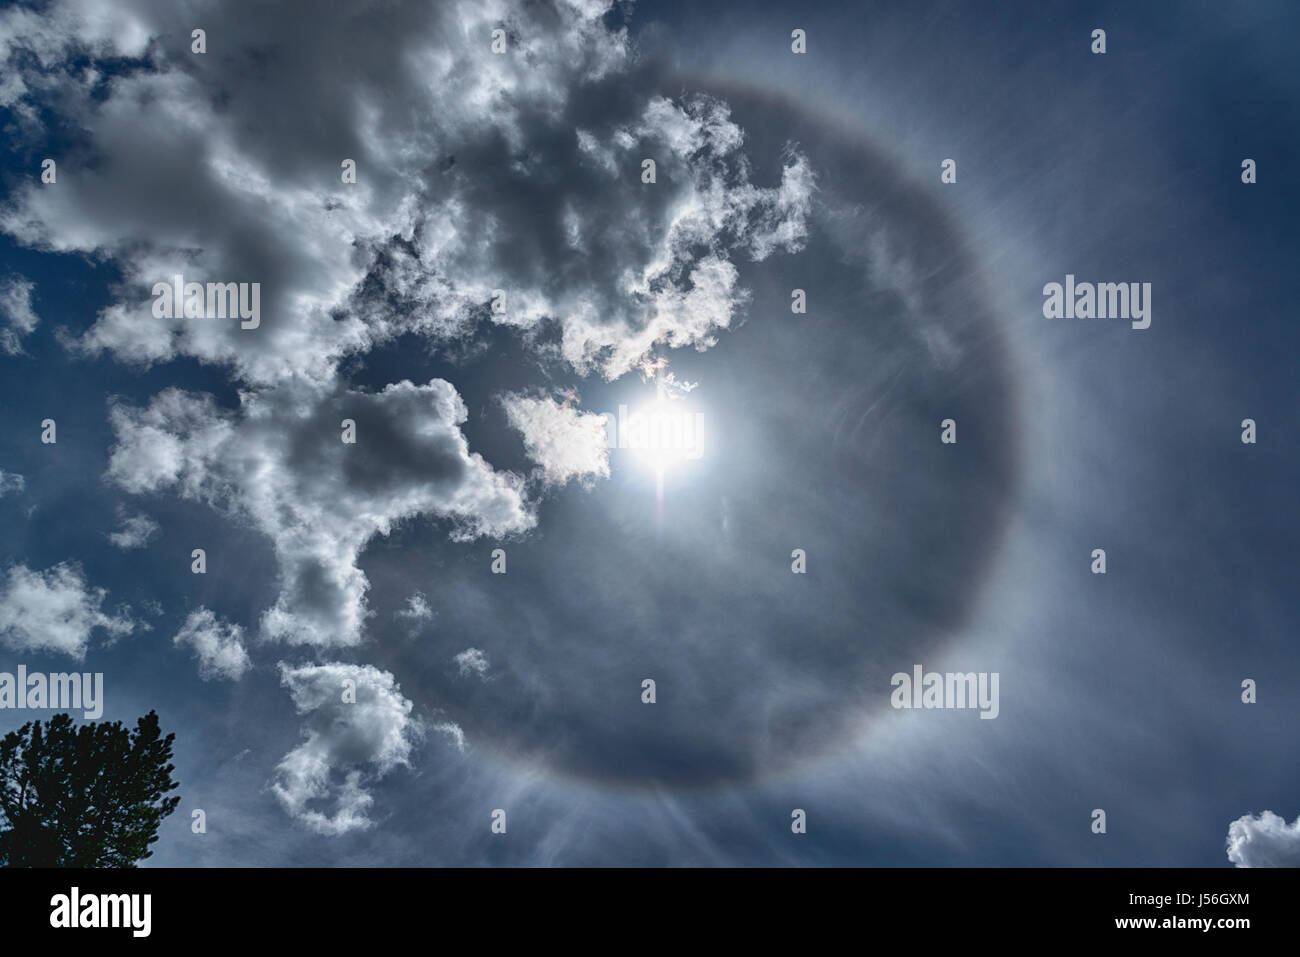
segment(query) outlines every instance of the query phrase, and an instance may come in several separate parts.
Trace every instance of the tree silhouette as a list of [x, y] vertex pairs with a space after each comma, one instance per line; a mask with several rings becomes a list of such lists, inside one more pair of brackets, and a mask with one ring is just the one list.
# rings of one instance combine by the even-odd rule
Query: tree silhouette
[[0, 863], [13, 867], [131, 867], [148, 856], [160, 822], [175, 809], [180, 797], [164, 796], [179, 785], [171, 779], [173, 733], [161, 738], [157, 714], [151, 710], [130, 733], [121, 722], [93, 722], [76, 727], [68, 714], [56, 714], [43, 729], [40, 721], [30, 722], [0, 740], [0, 810], [6, 826], [0, 833]]

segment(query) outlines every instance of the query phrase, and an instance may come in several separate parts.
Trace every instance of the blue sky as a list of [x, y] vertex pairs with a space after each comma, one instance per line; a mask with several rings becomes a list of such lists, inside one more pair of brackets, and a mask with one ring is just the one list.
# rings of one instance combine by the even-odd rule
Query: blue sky
[[[0, 362], [6, 429], [0, 431], [0, 670], [104, 672], [107, 720], [157, 711], [175, 743], [181, 807], [163, 826], [152, 863], [164, 865], [506, 865], [1237, 866], [1300, 862], [1297, 611], [1294, 297], [1297, 91], [1290, 5], [1128, 4], [760, 4], [394, 5], [345, 13], [255, 4], [120, 3], [15, 5], [0, 12], [4, 194], [0, 204]], [[605, 449], [600, 415], [623, 407], [701, 416], [698, 458]], [[189, 281], [260, 283], [261, 322], [155, 316], [152, 287], [181, 271]], [[894, 709], [891, 676], [914, 668], [1000, 676], [997, 718], [968, 709]], [[1043, 317], [1044, 285], [1080, 281], [1151, 283], [1151, 323]], [[3, 731], [54, 711], [0, 710]], [[191, 573], [191, 549], [206, 550], [206, 574]]]

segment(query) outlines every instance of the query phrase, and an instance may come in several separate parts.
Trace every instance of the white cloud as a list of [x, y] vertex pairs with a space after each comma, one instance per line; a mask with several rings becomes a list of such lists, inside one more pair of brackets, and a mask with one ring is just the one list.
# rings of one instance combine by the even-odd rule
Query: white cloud
[[463, 753], [466, 749], [467, 745], [466, 737], [461, 727], [457, 724], [453, 722], [440, 722], [432, 725], [432, 729], [437, 732], [447, 735], [451, 740], [457, 750]]
[[173, 639], [174, 645], [192, 647], [199, 662], [199, 675], [203, 681], [220, 678], [239, 680], [251, 664], [243, 642], [244, 633], [241, 626], [221, 620], [211, 610], [201, 607], [188, 616], [181, 630]]
[[[620, 376], [653, 344], [709, 346], [746, 301], [730, 256], [755, 258], [802, 248], [814, 185], [808, 162], [791, 151], [778, 186], [751, 183], [743, 132], [720, 101], [706, 97], [666, 99], [635, 70], [626, 32], [604, 26], [610, 2], [427, 4], [398, 7], [380, 19], [314, 6], [312, 43], [296, 43], [299, 21], [275, 10], [228, 22], [221, 32], [222, 55], [194, 56], [187, 49], [193, 15], [183, 8], [124, 0], [113, 14], [90, 11], [82, 0], [54, 0], [40, 18], [21, 11], [0, 15], [0, 55], [8, 72], [0, 97], [39, 126], [37, 105], [54, 101], [94, 156], [52, 189], [34, 183], [19, 187], [0, 214], [0, 228], [30, 247], [106, 255], [120, 268], [124, 281], [76, 347], [144, 365], [183, 355], [228, 365], [244, 382], [265, 387], [292, 377], [331, 382], [340, 360], [407, 331], [439, 339], [468, 332], [485, 317], [532, 334], [559, 327], [558, 353], [580, 370]], [[151, 313], [152, 286], [180, 274], [190, 281], [261, 282], [265, 322], [255, 331], [221, 319], [161, 320]], [[576, 89], [627, 109], [625, 117], [584, 107], [582, 129], [576, 129], [569, 96]], [[144, 56], [137, 69], [101, 74], [96, 58]], [[509, 26], [511, 50], [500, 57], [489, 52], [491, 29], [503, 22]], [[343, 185], [334, 153], [357, 160], [358, 183]], [[651, 189], [639, 182], [641, 158], [655, 156], [660, 176]], [[504, 316], [484, 308], [497, 287], [509, 292]], [[549, 335], [529, 337], [541, 351], [557, 350]], [[260, 54], [269, 43], [281, 51], [270, 61]]]
[[489, 668], [489, 662], [485, 653], [480, 649], [471, 647], [455, 655], [453, 659], [457, 665], [461, 676], [466, 677], [472, 674], [483, 676]]
[[88, 587], [79, 567], [74, 564], [60, 563], [43, 572], [33, 571], [20, 564], [9, 569], [6, 585], [0, 593], [0, 642], [14, 651], [56, 651], [80, 659], [84, 657], [92, 630], [101, 628], [113, 636], [130, 634], [136, 626], [126, 608], [116, 616], [103, 613], [100, 608], [107, 593], [105, 589]]
[[39, 10], [11, 6], [0, 15], [0, 60], [7, 68], [0, 71], [0, 106], [15, 109], [28, 124], [36, 120], [30, 104], [23, 101], [31, 94], [61, 86], [75, 68], [70, 56], [73, 37], [83, 44], [87, 52], [98, 57], [115, 55], [137, 57], [144, 53], [149, 36], [137, 16], [123, 4], [105, 5], [92, 0], [67, 0], [67, 2], [49, 4]]
[[37, 327], [39, 320], [32, 308], [30, 296], [35, 286], [30, 282], [20, 278], [12, 278], [0, 284], [0, 352], [10, 355], [22, 354], [22, 339]]
[[562, 403], [548, 397], [534, 398], [516, 394], [507, 394], [500, 398], [511, 426], [521, 432], [527, 456], [539, 465], [542, 478], [548, 484], [562, 485], [574, 478], [590, 483], [597, 477], [606, 478], [610, 475], [604, 417], [595, 413], [583, 413], [567, 402]]
[[7, 494], [22, 492], [25, 487], [25, 479], [23, 475], [17, 473], [7, 472], [0, 468], [0, 499]]
[[[407, 5], [378, 18], [314, 6], [312, 43], [294, 42], [301, 23], [291, 10], [229, 20], [221, 31], [221, 55], [193, 56], [188, 49], [194, 14], [185, 8], [126, 0], [110, 15], [81, 0], [55, 0], [38, 16], [20, 10], [0, 13], [0, 102], [21, 112], [33, 139], [39, 138], [39, 105], [55, 100], [63, 117], [83, 134], [96, 162], [69, 155], [60, 164], [79, 164], [78, 176], [61, 175], [56, 190], [38, 184], [18, 190], [0, 217], [0, 226], [27, 246], [110, 255], [124, 274], [117, 301], [103, 310], [79, 346], [91, 352], [108, 349], [124, 360], [150, 364], [182, 354], [231, 365], [245, 381], [266, 385], [290, 375], [329, 380], [339, 357], [370, 348], [375, 333], [355, 317], [335, 312], [371, 267], [356, 251], [358, 241], [398, 233], [430, 164], [446, 144], [503, 136], [519, 148], [530, 117], [561, 109], [572, 83], [603, 77], [626, 60], [625, 38], [604, 29], [601, 5], [565, 3], [550, 11], [504, 3]], [[150, 313], [151, 286], [179, 273], [194, 281], [261, 281], [268, 323], [253, 333], [226, 321], [159, 321]], [[494, 56], [489, 49], [491, 30], [504, 21], [513, 28], [512, 56]], [[134, 69], [105, 75], [98, 59], [143, 57]], [[339, 161], [346, 155], [359, 163], [358, 184], [340, 184]], [[269, 42], [281, 50], [271, 61], [260, 53]], [[255, 59], [258, 69], [226, 68]]]
[[1246, 815], [1230, 823], [1227, 839], [1227, 856], [1232, 863], [1239, 867], [1300, 867], [1300, 816], [1289, 826], [1284, 818], [1267, 810], [1258, 816]]
[[[377, 248], [373, 288], [356, 303], [363, 311], [374, 301], [368, 325], [447, 336], [485, 316], [527, 332], [558, 331], [558, 342], [539, 336], [533, 344], [562, 358], [581, 374], [598, 371], [611, 380], [626, 373], [654, 346], [709, 348], [749, 297], [739, 286], [733, 254], [760, 261], [777, 251], [798, 252], [805, 243], [815, 184], [811, 167], [803, 156], [788, 152], [780, 186], [761, 187], [751, 183], [743, 133], [721, 101], [699, 95], [678, 101], [645, 96], [641, 114], [627, 122], [578, 131], [563, 155], [538, 160], [547, 170], [545, 193], [538, 190], [533, 168], [485, 172], [476, 166], [474, 179], [451, 170], [439, 186], [454, 199], [413, 204], [400, 235]], [[630, 189], [619, 180], [638, 177], [643, 157], [657, 158], [657, 183]], [[524, 242], [500, 225], [518, 221], [517, 232], [565, 238], [554, 243]], [[498, 287], [508, 292], [505, 314], [486, 313], [483, 308]], [[517, 208], [520, 194], [531, 197], [526, 211]], [[403, 307], [390, 319], [394, 301]]]
[[[307, 716], [303, 743], [288, 753], [278, 766], [271, 790], [289, 814], [315, 831], [331, 836], [372, 826], [367, 813], [374, 801], [366, 786], [399, 766], [409, 766], [412, 747], [422, 733], [419, 721], [411, 715], [412, 703], [402, 695], [391, 674], [369, 666], [333, 663], [292, 667], [280, 662], [281, 683], [288, 688], [298, 713]], [[345, 681], [355, 683], [355, 703], [344, 702]], [[334, 804], [331, 812], [313, 806], [321, 802]]]
[[142, 547], [148, 543], [160, 530], [159, 524], [144, 514], [138, 514], [123, 519], [121, 529], [109, 535], [109, 540], [115, 547], [126, 550]]
[[434, 612], [428, 604], [423, 594], [418, 592], [408, 597], [406, 608], [398, 610], [395, 617], [416, 621], [428, 620], [433, 618]]
[[[403, 380], [376, 393], [289, 385], [263, 392], [245, 392], [239, 414], [219, 409], [210, 396], [168, 389], [142, 409], [115, 403], [109, 415], [118, 440], [110, 455], [108, 478], [132, 493], [169, 489], [242, 517], [270, 537], [280, 569], [280, 595], [260, 623], [264, 637], [320, 646], [356, 645], [362, 638], [368, 583], [356, 560], [372, 536], [388, 534], [398, 521], [424, 515], [446, 520], [453, 540], [503, 536], [531, 529], [537, 519], [522, 494], [522, 478], [495, 470], [469, 448], [460, 427], [468, 414], [458, 393], [442, 379], [420, 386]], [[340, 422], [349, 418], [356, 422], [357, 443], [341, 442]]]

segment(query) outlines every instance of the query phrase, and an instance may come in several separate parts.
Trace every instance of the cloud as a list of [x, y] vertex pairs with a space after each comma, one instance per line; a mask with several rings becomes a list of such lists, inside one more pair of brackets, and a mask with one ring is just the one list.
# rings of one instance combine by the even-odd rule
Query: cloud
[[0, 15], [0, 62], [6, 66], [0, 73], [0, 106], [15, 110], [28, 126], [35, 124], [37, 118], [30, 99], [45, 93], [52, 93], [71, 82], [97, 78], [95, 71], [88, 76], [81, 72], [73, 55], [73, 43], [81, 43], [87, 55], [97, 59], [112, 56], [140, 57], [145, 51], [149, 37], [146, 27], [128, 4], [107, 6], [86, 0], [70, 0], [70, 2], [48, 4], [38, 10], [12, 6]]
[[1230, 861], [1238, 867], [1300, 867], [1300, 816], [1289, 826], [1284, 818], [1267, 810], [1257, 816], [1248, 814], [1230, 823], [1227, 839], [1227, 855]]
[[236, 680], [242, 677], [251, 664], [243, 643], [244, 630], [241, 626], [220, 620], [211, 610], [201, 607], [189, 615], [180, 631], [172, 640], [177, 647], [189, 646], [193, 649], [198, 660], [200, 678], [205, 681], [217, 678]]
[[[131, 493], [171, 489], [245, 519], [270, 538], [280, 568], [280, 591], [276, 604], [261, 618], [264, 637], [317, 646], [356, 645], [369, 612], [364, 598], [369, 585], [356, 560], [374, 535], [387, 535], [397, 522], [426, 515], [447, 521], [449, 537], [458, 541], [523, 532], [535, 525], [536, 516], [522, 494], [522, 478], [495, 470], [470, 449], [460, 427], [468, 415], [460, 396], [446, 381], [434, 379], [422, 387], [403, 380], [376, 393], [299, 385], [243, 394], [239, 414], [218, 408], [211, 396], [170, 389], [155, 397], [145, 409], [114, 403], [109, 416], [118, 440], [110, 455], [108, 478]], [[341, 423], [348, 418], [356, 424], [356, 444], [342, 442]]]
[[407, 607], [394, 613], [396, 617], [415, 621], [428, 620], [434, 618], [434, 613], [428, 604], [423, 594], [418, 591], [407, 598]]
[[9, 568], [7, 582], [0, 594], [0, 642], [13, 651], [55, 651], [80, 659], [84, 657], [92, 630], [101, 628], [113, 636], [130, 634], [138, 624], [129, 617], [129, 609], [123, 609], [116, 617], [103, 613], [100, 608], [107, 593], [105, 589], [88, 587], [79, 567], [74, 564], [60, 563], [43, 572], [35, 572], [20, 564]]
[[[40, 18], [19, 10], [0, 13], [1, 98], [20, 116], [20, 140], [42, 143], [51, 112], [80, 134], [60, 160], [58, 188], [22, 183], [0, 208], [0, 228], [20, 244], [46, 251], [86, 253], [113, 264], [120, 278], [91, 328], [64, 337], [72, 349], [144, 367], [185, 355], [222, 366], [242, 388], [239, 411], [222, 408], [209, 396], [168, 389], [139, 409], [117, 402], [109, 412], [117, 438], [107, 477], [130, 493], [170, 491], [239, 517], [270, 537], [280, 570], [280, 596], [260, 621], [261, 636], [323, 647], [356, 645], [363, 638], [368, 582], [356, 562], [367, 542], [405, 520], [426, 516], [447, 522], [453, 540], [524, 533], [537, 523], [520, 477], [494, 468], [466, 446], [464, 404], [451, 384], [400, 382], [371, 393], [349, 388], [339, 364], [405, 334], [468, 347], [494, 327], [509, 327], [533, 353], [615, 379], [657, 344], [707, 348], [747, 300], [733, 260], [802, 249], [814, 183], [807, 159], [788, 149], [777, 182], [754, 183], [743, 132], [716, 98], [660, 95], [658, 65], [637, 60], [609, 2], [439, 4], [400, 2], [359, 12], [312, 4], [246, 5], [202, 56], [189, 50], [194, 10], [126, 0], [111, 14], [90, 10], [82, 0], [54, 0]], [[590, 481], [609, 473], [593, 418], [540, 400], [518, 400], [514, 418], [546, 482]], [[262, 320], [255, 330], [229, 319], [154, 317], [151, 291], [179, 275], [189, 282], [259, 283]], [[337, 440], [344, 418], [358, 422], [358, 445]], [[505, 25], [508, 52], [491, 52], [492, 29]], [[341, 182], [343, 159], [357, 161], [357, 183]], [[657, 162], [656, 183], [641, 182], [642, 159]]]
[[457, 724], [453, 722], [440, 722], [432, 725], [433, 730], [448, 736], [457, 750], [463, 753], [467, 747], [466, 737], [461, 727]]
[[[562, 358], [581, 374], [599, 372], [611, 380], [628, 371], [655, 345], [709, 347], [749, 297], [737, 284], [736, 255], [759, 261], [778, 251], [794, 252], [803, 248], [815, 185], [811, 167], [803, 156], [788, 151], [780, 185], [762, 188], [751, 182], [742, 129], [731, 121], [725, 103], [703, 95], [676, 100], [651, 95], [635, 96], [629, 85], [610, 91], [612, 101], [633, 99], [637, 110], [631, 116], [531, 117], [527, 141], [542, 144], [507, 165], [499, 161], [500, 146], [470, 141], [446, 149], [464, 162], [448, 168], [425, 200], [412, 206], [408, 225], [373, 250], [374, 266], [353, 304], [371, 315], [370, 326], [435, 335], [466, 334], [482, 318], [517, 328], [541, 352]], [[656, 162], [656, 182], [640, 181], [644, 159]], [[503, 309], [487, 309], [497, 290], [505, 293]], [[588, 127], [569, 131], [581, 119]]]
[[575, 477], [589, 485], [596, 478], [610, 477], [604, 417], [595, 413], [583, 413], [567, 402], [560, 402], [548, 397], [535, 398], [517, 394], [507, 394], [500, 398], [510, 425], [521, 433], [527, 456], [539, 465], [542, 480], [548, 484], [563, 485]]
[[[21, 185], [0, 213], [0, 228], [28, 247], [109, 257], [122, 272], [113, 299], [74, 347], [145, 366], [184, 355], [227, 365], [245, 383], [266, 386], [290, 378], [331, 381], [341, 360], [408, 332], [440, 341], [471, 335], [483, 322], [513, 326], [539, 351], [617, 378], [653, 345], [708, 347], [747, 299], [731, 260], [802, 249], [815, 183], [807, 160], [789, 151], [778, 184], [752, 183], [744, 136], [721, 101], [702, 96], [669, 98], [656, 93], [656, 66], [636, 59], [625, 31], [607, 26], [611, 2], [437, 4], [409, 2], [363, 12], [292, 2], [225, 18], [219, 44], [202, 56], [189, 51], [192, 10], [127, 0], [112, 14], [90, 11], [78, 0], [55, 1], [40, 18], [19, 10], [0, 15], [1, 99], [23, 113], [27, 137], [39, 141], [41, 108], [55, 109], [83, 138], [62, 161], [58, 188]], [[157, 319], [151, 312], [152, 288], [179, 275], [196, 282], [260, 282], [264, 322], [253, 331], [227, 319]], [[506, 53], [491, 52], [491, 30], [504, 23], [510, 38]], [[340, 162], [356, 160], [357, 183], [341, 183]], [[656, 183], [640, 181], [645, 158], [657, 162]], [[506, 292], [504, 311], [488, 308], [498, 288]]]
[[20, 278], [12, 278], [0, 283], [0, 352], [10, 355], [17, 355], [23, 352], [21, 341], [37, 327], [39, 320], [31, 306], [31, 295], [34, 288], [33, 283]]
[[25, 489], [25, 479], [23, 475], [17, 473], [9, 472], [0, 469], [0, 499], [7, 494], [21, 492]]
[[115, 547], [126, 550], [142, 547], [148, 543], [160, 530], [159, 524], [144, 514], [138, 514], [123, 519], [121, 529], [109, 535], [109, 540]]
[[[411, 716], [412, 703], [401, 695], [392, 675], [370, 666], [333, 663], [292, 667], [280, 662], [281, 683], [288, 688], [298, 713], [309, 716], [303, 730], [305, 741], [287, 754], [277, 767], [271, 790], [288, 813], [316, 832], [333, 836], [372, 826], [368, 813], [374, 801], [366, 786], [399, 766], [409, 766], [412, 747], [422, 732], [419, 720]], [[348, 681], [355, 686], [355, 702], [344, 701]], [[320, 801], [334, 804], [330, 814], [311, 806]]]
[[462, 677], [466, 677], [472, 674], [482, 677], [488, 671], [489, 663], [486, 655], [481, 649], [470, 647], [454, 656], [454, 660]]

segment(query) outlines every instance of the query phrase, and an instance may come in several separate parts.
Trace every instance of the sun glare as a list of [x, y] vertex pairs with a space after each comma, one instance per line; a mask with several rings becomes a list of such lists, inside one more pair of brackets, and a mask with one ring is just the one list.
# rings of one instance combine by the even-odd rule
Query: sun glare
[[638, 462], [661, 476], [668, 471], [703, 457], [703, 413], [689, 407], [685, 401], [661, 399], [639, 407], [625, 417], [621, 425], [620, 444], [631, 452]]

